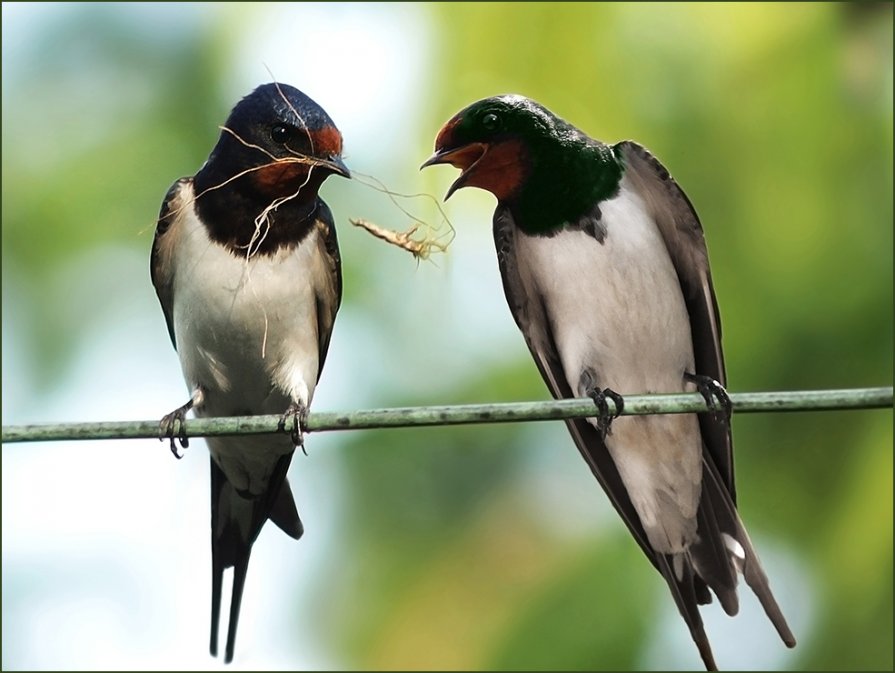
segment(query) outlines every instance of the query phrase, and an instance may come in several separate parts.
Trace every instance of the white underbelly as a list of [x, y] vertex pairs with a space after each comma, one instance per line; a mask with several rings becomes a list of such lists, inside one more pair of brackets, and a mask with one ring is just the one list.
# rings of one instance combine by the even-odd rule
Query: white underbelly
[[[271, 256], [236, 257], [222, 246], [212, 243], [199, 223], [190, 217], [179, 247], [175, 281], [173, 316], [179, 357], [185, 379], [190, 389], [202, 388], [204, 400], [194, 409], [197, 416], [283, 414], [292, 400], [310, 404], [317, 378], [319, 351], [315, 293], [312, 282], [318, 264], [316, 234], [314, 230], [298, 248]], [[270, 436], [208, 439], [210, 450], [236, 489], [262, 492], [278, 457], [293, 450], [288, 434]]]
[[518, 236], [518, 263], [530, 275], [535, 287], [530, 290], [540, 293], [549, 309], [556, 342], [569, 383], [577, 392], [580, 373], [589, 366], [599, 377], [600, 385], [622, 393], [675, 392], [684, 390], [683, 372], [693, 372], [693, 353], [689, 317], [675, 270], [657, 227], [642, 209], [640, 199], [623, 191], [620, 196], [600, 205], [607, 232], [602, 243], [583, 231], [568, 231], [552, 237]]
[[[695, 372], [689, 316], [675, 269], [656, 225], [647, 214], [639, 197], [623, 189], [617, 198], [600, 205], [606, 233], [603, 243], [582, 231], [566, 231], [552, 237], [517, 236], [517, 257], [528, 295], [543, 297], [567, 382], [579, 396], [585, 395], [581, 377], [586, 369], [594, 373], [596, 386], [624, 394], [691, 391], [694, 386], [684, 380], [684, 372]], [[701, 438], [696, 415], [624, 416], [615, 420], [606, 443], [653, 547], [667, 553], [682, 551], [695, 537], [701, 478]]]
[[271, 256], [256, 255], [249, 259], [236, 257], [223, 247], [210, 242], [201, 227], [197, 226], [186, 234], [179, 252], [190, 263], [180, 263], [175, 281], [174, 320], [178, 350], [185, 378], [189, 386], [202, 385], [206, 392], [203, 415], [282, 413], [294, 392], [309, 404], [318, 372], [318, 345], [315, 291], [311, 284], [316, 246], [311, 232], [304, 244], [290, 251]]

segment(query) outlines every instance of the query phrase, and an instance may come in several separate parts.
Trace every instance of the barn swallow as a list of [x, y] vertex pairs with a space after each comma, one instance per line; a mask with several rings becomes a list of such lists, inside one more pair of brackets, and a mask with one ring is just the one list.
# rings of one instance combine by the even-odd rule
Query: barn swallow
[[304, 93], [286, 84], [270, 83], [260, 86], [234, 106], [207, 161], [194, 176], [177, 180], [169, 190], [162, 205], [151, 254], [151, 275], [191, 397], [187, 403], [161, 419], [160, 436], [168, 437], [177, 456], [176, 436], [185, 448], [184, 415], [191, 409], [199, 417], [280, 414], [282, 434], [207, 438], [211, 461], [212, 595], [210, 653], [216, 657], [224, 569], [234, 567], [225, 661], [232, 661], [242, 594], [253, 543], [268, 519], [296, 540], [304, 531], [286, 475], [296, 446], [302, 446], [307, 413], [325, 360], [342, 291], [340, 256], [332, 213], [317, 192], [328, 175], [351, 176], [342, 159], [342, 135], [326, 112]]
[[[547, 385], [555, 398], [592, 397], [598, 410], [593, 418], [566, 421], [574, 442], [644, 553], [665, 579], [707, 669], [717, 668], [697, 605], [711, 603], [711, 589], [729, 616], [738, 613], [737, 574], [742, 574], [787, 647], [796, 645], [736, 508], [731, 432], [719, 312], [711, 278], [704, 232], [692, 204], [664, 166], [642, 146], [630, 141], [609, 145], [591, 138], [528, 97], [503, 95], [474, 102], [445, 123], [436, 138], [434, 155], [422, 166], [448, 163], [462, 171], [445, 198], [461, 187], [481, 187], [497, 196], [493, 230], [504, 291], [512, 314]], [[698, 389], [716, 413], [616, 417], [623, 407], [625, 393], [690, 393]]]

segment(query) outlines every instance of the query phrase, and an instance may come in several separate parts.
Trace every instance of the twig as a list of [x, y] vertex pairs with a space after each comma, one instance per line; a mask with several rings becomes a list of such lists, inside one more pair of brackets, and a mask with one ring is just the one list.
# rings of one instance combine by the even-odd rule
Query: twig
[[420, 225], [412, 225], [406, 232], [399, 232], [381, 227], [367, 220], [358, 218], [349, 218], [350, 223], [365, 230], [376, 237], [409, 252], [417, 259], [425, 260], [429, 258], [433, 250], [444, 253], [448, 247], [430, 238], [414, 239], [413, 235], [418, 231]]

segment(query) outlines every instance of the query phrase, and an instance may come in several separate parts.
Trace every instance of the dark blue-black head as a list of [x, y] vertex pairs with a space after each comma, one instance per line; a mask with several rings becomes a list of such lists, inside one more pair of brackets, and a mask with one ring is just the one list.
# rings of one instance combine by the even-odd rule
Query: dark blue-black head
[[510, 208], [517, 226], [528, 232], [551, 232], [578, 220], [594, 209], [595, 204], [617, 192], [622, 169], [609, 147], [591, 138], [535, 101], [520, 95], [499, 95], [474, 102], [457, 113], [443, 125], [436, 138], [434, 154], [422, 165], [450, 164], [463, 171], [447, 192], [446, 199], [461, 187], [477, 187], [492, 192], [501, 204]]
[[502, 201], [512, 197], [521, 187], [531, 173], [532, 162], [553, 150], [550, 146], [569, 126], [538, 103], [523, 96], [510, 94], [491, 97], [476, 102], [461, 110], [443, 125], [436, 139], [435, 154], [422, 166], [449, 163], [463, 171], [447, 193], [446, 199], [458, 189], [465, 186], [475, 186], [491, 191]]
[[342, 159], [342, 136], [332, 119], [317, 103], [298, 89], [282, 83], [270, 83], [259, 86], [233, 108], [223, 128], [218, 142], [205, 165], [196, 176], [197, 189], [208, 189], [239, 176], [233, 186], [242, 191], [254, 191], [266, 198], [286, 197], [300, 190], [314, 196], [325, 178], [332, 174], [351, 177]]

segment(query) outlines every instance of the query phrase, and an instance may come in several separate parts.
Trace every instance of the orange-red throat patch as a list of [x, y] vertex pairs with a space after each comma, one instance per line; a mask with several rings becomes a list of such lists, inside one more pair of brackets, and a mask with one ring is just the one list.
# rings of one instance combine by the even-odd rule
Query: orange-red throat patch
[[524, 147], [521, 141], [513, 139], [509, 139], [490, 144], [476, 161], [469, 166], [463, 177], [464, 186], [474, 186], [490, 191], [501, 201], [507, 200], [520, 188], [527, 175], [527, 164]]
[[271, 163], [253, 172], [254, 182], [264, 193], [275, 193], [290, 187], [296, 188], [306, 179], [309, 168], [308, 164], [297, 161], [280, 161]]

